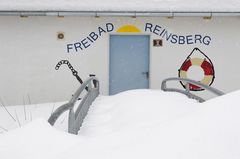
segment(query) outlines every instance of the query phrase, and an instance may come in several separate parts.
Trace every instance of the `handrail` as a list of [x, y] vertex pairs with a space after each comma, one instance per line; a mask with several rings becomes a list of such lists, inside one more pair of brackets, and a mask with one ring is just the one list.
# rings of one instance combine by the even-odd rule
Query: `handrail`
[[[86, 116], [90, 106], [99, 94], [99, 83], [98, 79], [94, 77], [90, 77], [90, 78], [83, 82], [82, 84], [76, 91], [71, 98], [68, 103], [64, 104], [56, 109], [51, 115], [48, 120], [48, 122], [52, 125], [54, 125], [57, 119], [65, 112], [69, 110], [68, 123], [68, 132], [73, 134], [77, 134], [80, 129], [81, 126], [85, 117]], [[82, 93], [85, 89], [87, 86], [88, 88], [88, 90], [84, 97], [82, 99], [75, 112], [74, 110], [74, 106]]]
[[[190, 98], [192, 98], [198, 100], [199, 102], [203, 102], [206, 101], [202, 98], [190, 92], [189, 88], [189, 84], [192, 84], [200, 87], [205, 89], [206, 90], [207, 90], [218, 96], [224, 95], [225, 93], [217, 89], [204, 84], [200, 82], [185, 78], [171, 77], [172, 78], [168, 78], [163, 80], [161, 85], [161, 89], [164, 91], [177, 92], [184, 94]], [[169, 81], [179, 81], [188, 83], [186, 84], [186, 88], [187, 89], [183, 90], [176, 88], [167, 88], [166, 83]]]

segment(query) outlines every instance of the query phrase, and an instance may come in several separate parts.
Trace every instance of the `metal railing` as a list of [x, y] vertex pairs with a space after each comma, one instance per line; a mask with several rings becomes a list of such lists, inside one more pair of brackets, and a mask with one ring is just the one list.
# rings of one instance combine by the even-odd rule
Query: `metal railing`
[[[85, 117], [86, 116], [90, 106], [99, 94], [99, 81], [94, 77], [90, 77], [90, 78], [83, 82], [82, 84], [76, 91], [71, 98], [68, 103], [64, 104], [56, 109], [51, 115], [48, 121], [51, 125], [54, 125], [57, 119], [65, 112], [69, 110], [68, 123], [68, 132], [72, 134], [78, 134], [78, 130], [79, 131]], [[74, 111], [74, 107], [77, 101], [82, 93], [85, 89], [87, 86], [88, 88], [88, 90], [84, 97], [82, 98], [80, 103], [76, 109]]]
[[[172, 77], [173, 78], [168, 78], [162, 81], [161, 88], [164, 91], [174, 92], [178, 92], [184, 94], [190, 98], [195, 99], [200, 102], [204, 102], [206, 100], [190, 92], [189, 88], [189, 84], [192, 84], [202, 88], [209, 91], [210, 92], [218, 96], [224, 95], [225, 93], [217, 89], [204, 84], [200, 82], [189, 79], [184, 78]], [[167, 88], [167, 87], [166, 83], [169, 81], [175, 81], [184, 82], [186, 83], [185, 88], [185, 90], [180, 89], [176, 88]]]

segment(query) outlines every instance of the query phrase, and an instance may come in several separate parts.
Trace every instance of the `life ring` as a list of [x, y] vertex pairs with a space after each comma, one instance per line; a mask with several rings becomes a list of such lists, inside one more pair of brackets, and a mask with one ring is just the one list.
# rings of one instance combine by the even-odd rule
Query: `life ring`
[[[210, 86], [213, 82], [215, 77], [214, 72], [214, 68], [211, 62], [209, 62], [205, 59], [197, 58], [188, 58], [182, 65], [179, 70], [179, 77], [182, 78], [187, 78], [187, 73], [188, 69], [192, 66], [198, 66], [202, 68], [204, 72], [204, 76], [202, 80], [200, 82], [202, 83]], [[194, 91], [199, 91], [204, 90], [204, 89], [198, 86], [191, 84], [189, 84], [189, 90]], [[186, 88], [186, 83], [185, 85], [182, 81], [181, 83], [184, 88]]]

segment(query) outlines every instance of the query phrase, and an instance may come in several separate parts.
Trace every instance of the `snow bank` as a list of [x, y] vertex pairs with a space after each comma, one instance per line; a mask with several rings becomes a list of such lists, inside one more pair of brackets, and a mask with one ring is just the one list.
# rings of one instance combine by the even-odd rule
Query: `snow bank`
[[[115, 128], [111, 132], [101, 136], [96, 135], [91, 137], [81, 153], [86, 159], [101, 158], [107, 159], [113, 158], [117, 159], [124, 158], [138, 158], [143, 159], [148, 158], [157, 159], [161, 158], [170, 159], [211, 159], [215, 158], [220, 159], [236, 159], [240, 157], [239, 146], [240, 148], [240, 110], [238, 97], [240, 96], [240, 91], [238, 91], [209, 101], [202, 104], [195, 103], [191, 101], [182, 101], [184, 98], [173, 93], [169, 93], [154, 97], [154, 94], [146, 98], [145, 103], [142, 95], [133, 97], [124, 93], [126, 101], [120, 101], [121, 95], [117, 95], [113, 101], [118, 101], [111, 106], [117, 106], [122, 110], [131, 112], [132, 114], [136, 113], [138, 115], [133, 115], [133, 119], [139, 119], [135, 121], [128, 115], [121, 113], [116, 119], [110, 118], [102, 126], [110, 125], [109, 129]], [[96, 116], [95, 122], [91, 121], [96, 114], [100, 109], [97, 112], [91, 111], [82, 130], [87, 129], [87, 126], [91, 127], [90, 122], [94, 123], [98, 121]], [[76, 153], [80, 150], [76, 148], [69, 153], [63, 155], [63, 158], [68, 156], [73, 159], [77, 158]], [[118, 102], [122, 104], [128, 101], [132, 104], [119, 106]], [[153, 103], [147, 104], [148, 99], [155, 99]], [[141, 112], [145, 107], [146, 113]], [[125, 120], [120, 124], [119, 120]], [[159, 114], [158, 119], [155, 115]], [[88, 131], [89, 134], [94, 133]], [[131, 109], [132, 105], [135, 108]], [[92, 116], [91, 120], [88, 119]], [[138, 103], [137, 105], [132, 103]], [[136, 109], [138, 107], [140, 111]], [[139, 117], [135, 117], [141, 114]], [[97, 130], [93, 129], [94, 132]]]
[[17, 158], [22, 159], [42, 159], [55, 158], [57, 153], [65, 151], [67, 147], [68, 148], [73, 144], [80, 140], [77, 136], [71, 135], [67, 133], [59, 131], [54, 128], [49, 124], [48, 124], [46, 120], [39, 118], [41, 119], [37, 119], [22, 127], [0, 135], [0, 158], [5, 159], [13, 159]]
[[138, 131], [142, 131], [145, 126], [151, 126], [160, 125], [169, 121], [177, 119], [182, 116], [195, 111], [199, 104], [194, 100], [189, 99], [184, 95], [176, 93], [170, 93], [157, 90], [131, 90], [112, 96], [101, 96], [97, 98], [92, 107], [90, 107], [90, 111], [88, 115], [85, 120], [83, 127], [81, 129], [81, 135], [89, 135], [93, 136], [103, 134], [103, 135], [115, 133], [115, 132], [128, 131], [134, 129]]
[[0, 135], [0, 158], [9, 159], [17, 158], [21, 159], [36, 158], [67, 159], [65, 158], [77, 159], [81, 158], [88, 159], [110, 159], [135, 158], [144, 159], [148, 158], [155, 159], [163, 158], [168, 159], [236, 159], [240, 159], [240, 153], [239, 149], [240, 145], [240, 111], [239, 102], [240, 91], [235, 92], [213, 99], [201, 104], [189, 99], [183, 95], [175, 93], [170, 93], [154, 90], [136, 90], [124, 92], [114, 96], [100, 96], [93, 104], [78, 136], [69, 135], [49, 126], [46, 122], [41, 119], [33, 122], [26, 126]]
[[[58, 102], [56, 103], [47, 103], [28, 105], [21, 105], [4, 107], [0, 106], [0, 133], [6, 132], [6, 130], [12, 130], [28, 123], [35, 119], [40, 118], [48, 119], [53, 111], [55, 109], [65, 103], [67, 102]], [[59, 120], [56, 126], [60, 128], [61, 129], [66, 130], [67, 120], [67, 113], [64, 113]], [[11, 115], [8, 114], [10, 113]], [[7, 112], [6, 110], [7, 108]]]
[[18, 10], [23, 11], [21, 10], [40, 11], [221, 11], [219, 12], [228, 11], [240, 11], [240, 2], [236, 0], [193, 0], [146, 0], [121, 0], [123, 1], [115, 0], [100, 0], [102, 1], [96, 0], [20, 0], [22, 1], [16, 0], [0, 0], [0, 10]]

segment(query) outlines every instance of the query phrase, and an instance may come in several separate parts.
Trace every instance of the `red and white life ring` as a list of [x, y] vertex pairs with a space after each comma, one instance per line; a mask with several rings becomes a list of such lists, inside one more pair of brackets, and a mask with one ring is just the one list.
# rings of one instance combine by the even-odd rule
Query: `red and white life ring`
[[[204, 72], [204, 76], [202, 80], [200, 82], [202, 83], [210, 86], [213, 83], [214, 79], [214, 68], [212, 64], [205, 59], [197, 58], [188, 58], [182, 65], [179, 70], [179, 77], [183, 78], [187, 78], [187, 72], [191, 66], [198, 66], [202, 68]], [[198, 91], [205, 90], [200, 87], [192, 84], [189, 84], [189, 89], [192, 91]], [[187, 85], [182, 82], [181, 83], [185, 89], [186, 86]]]

